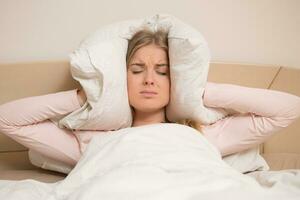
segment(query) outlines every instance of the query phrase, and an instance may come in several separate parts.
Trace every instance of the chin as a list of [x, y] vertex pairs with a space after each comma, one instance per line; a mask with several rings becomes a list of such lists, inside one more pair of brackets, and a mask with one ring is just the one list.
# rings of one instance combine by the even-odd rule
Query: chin
[[140, 106], [131, 106], [136, 110], [137, 110], [141, 112], [147, 112], [145, 113], [151, 112], [155, 112], [163, 110], [165, 107], [166, 106], [159, 106], [149, 105], [149, 106], [146, 104], [144, 104]]

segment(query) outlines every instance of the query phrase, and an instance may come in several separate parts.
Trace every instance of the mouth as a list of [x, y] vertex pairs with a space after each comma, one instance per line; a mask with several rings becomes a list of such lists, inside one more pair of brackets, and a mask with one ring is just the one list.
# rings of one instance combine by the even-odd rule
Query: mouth
[[157, 95], [157, 92], [151, 91], [142, 91], [139, 93], [146, 97], [152, 97]]

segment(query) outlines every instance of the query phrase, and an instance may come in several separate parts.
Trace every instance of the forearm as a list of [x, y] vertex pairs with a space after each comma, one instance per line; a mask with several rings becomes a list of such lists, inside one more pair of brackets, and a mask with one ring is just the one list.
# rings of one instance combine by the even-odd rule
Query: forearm
[[65, 91], [61, 92], [38, 96], [29, 97], [16, 100], [0, 105], [0, 120], [1, 126], [22, 126], [36, 123], [52, 118], [65, 115], [81, 107], [77, 96], [77, 89], [73, 90]]
[[253, 113], [260, 116], [271, 117], [278, 117], [285, 118], [294, 119], [300, 116], [300, 97], [287, 93], [274, 90], [262, 89], [256, 88], [246, 87], [230, 84], [220, 84], [208, 82], [206, 86], [204, 96], [203, 98], [204, 104], [210, 107], [218, 107], [228, 109], [232, 109], [238, 112], [243, 113]]

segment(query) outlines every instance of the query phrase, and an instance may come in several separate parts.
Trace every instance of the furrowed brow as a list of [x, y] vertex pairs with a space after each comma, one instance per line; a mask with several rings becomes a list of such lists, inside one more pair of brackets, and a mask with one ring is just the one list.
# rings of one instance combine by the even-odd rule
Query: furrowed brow
[[[143, 67], [144, 69], [145, 65], [144, 63], [139, 63], [135, 62], [135, 63], [130, 64], [130, 66], [137, 65], [135, 66]], [[158, 64], [154, 65], [158, 68], [163, 67], [169, 67], [169, 65], [164, 63], [162, 64]]]
[[143, 63], [133, 63], [130, 65], [135, 65], [143, 67], [146, 65]]
[[166, 64], [158, 64], [155, 66], [160, 67], [168, 67], [170, 65]]

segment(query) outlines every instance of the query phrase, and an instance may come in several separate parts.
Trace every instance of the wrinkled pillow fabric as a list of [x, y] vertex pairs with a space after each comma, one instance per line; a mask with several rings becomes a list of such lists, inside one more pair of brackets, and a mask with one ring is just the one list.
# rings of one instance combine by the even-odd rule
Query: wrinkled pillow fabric
[[212, 123], [222, 118], [226, 115], [222, 109], [208, 108], [204, 107], [202, 100], [204, 89], [208, 74], [210, 55], [206, 42], [200, 33], [190, 26], [170, 15], [162, 14], [158, 14], [144, 19], [128, 20], [103, 27], [85, 39], [78, 48], [70, 55], [71, 71], [73, 78], [79, 82], [87, 95], [87, 102], [79, 109], [66, 116], [59, 121], [59, 126], [79, 130], [116, 130], [131, 126], [132, 120], [132, 114], [128, 99], [126, 73], [126, 55], [128, 42], [137, 31], [146, 27], [154, 31], [162, 28], [168, 32], [171, 85], [171, 89], [170, 102], [166, 109], [167, 119], [173, 122], [182, 119], [189, 119], [200, 121], [204, 124]]
[[[204, 124], [211, 124], [224, 117], [227, 114], [221, 109], [209, 108], [204, 106], [202, 98], [204, 92], [205, 84], [206, 83], [209, 69], [210, 53], [206, 42], [202, 35], [198, 31], [186, 24], [174, 18], [172, 18], [168, 36], [170, 71], [171, 86], [170, 101], [166, 109], [167, 118], [171, 121], [175, 121], [183, 119], [191, 119], [196, 121], [200, 121]], [[160, 21], [168, 21], [168, 18]]]

